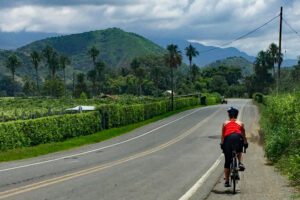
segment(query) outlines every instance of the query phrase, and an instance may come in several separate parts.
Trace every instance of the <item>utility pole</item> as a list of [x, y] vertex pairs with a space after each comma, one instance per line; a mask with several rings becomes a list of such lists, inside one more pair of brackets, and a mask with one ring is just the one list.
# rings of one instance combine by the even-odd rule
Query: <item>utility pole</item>
[[281, 50], [282, 34], [282, 14], [283, 8], [281, 5], [280, 12], [280, 20], [279, 35], [279, 56], [278, 65], [277, 80], [277, 95], [278, 95], [280, 84], [280, 71], [281, 65], [283, 58], [281, 58]]

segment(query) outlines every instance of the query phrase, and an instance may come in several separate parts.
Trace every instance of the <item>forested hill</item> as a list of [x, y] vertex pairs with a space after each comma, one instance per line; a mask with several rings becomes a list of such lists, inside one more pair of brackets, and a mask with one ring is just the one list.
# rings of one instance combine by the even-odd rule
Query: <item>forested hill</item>
[[85, 70], [86, 67], [92, 64], [91, 58], [87, 53], [89, 49], [93, 46], [100, 50], [99, 58], [106, 63], [107, 67], [115, 67], [128, 66], [132, 59], [136, 57], [148, 54], [160, 54], [164, 52], [164, 49], [147, 39], [134, 33], [126, 32], [118, 28], [111, 28], [107, 29], [76, 34], [61, 36], [49, 38], [37, 41], [20, 48], [16, 50], [28, 54], [33, 50], [40, 51], [48, 45], [52, 46], [57, 51], [70, 57], [74, 66], [78, 69]]
[[205, 66], [206, 67], [211, 67], [216, 68], [220, 66], [232, 66], [241, 68], [243, 76], [247, 76], [253, 73], [253, 64], [246, 59], [242, 57], [228, 57], [228, 58], [220, 60], [218, 60]]

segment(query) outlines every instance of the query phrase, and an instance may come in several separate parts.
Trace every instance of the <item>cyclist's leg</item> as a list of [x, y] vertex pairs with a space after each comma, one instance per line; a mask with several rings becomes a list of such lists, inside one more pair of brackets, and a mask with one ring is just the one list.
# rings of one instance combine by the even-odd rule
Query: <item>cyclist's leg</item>
[[224, 151], [225, 161], [224, 170], [225, 182], [228, 182], [229, 181], [230, 169], [230, 165], [232, 157], [231, 139], [231, 138], [230, 135], [228, 136], [224, 139]]
[[240, 171], [244, 171], [245, 169], [245, 167], [243, 163], [242, 162], [243, 155], [242, 157], [243, 146], [244, 142], [243, 143], [243, 138], [242, 136], [238, 134], [236, 138], [237, 145], [237, 149], [238, 155], [239, 165]]

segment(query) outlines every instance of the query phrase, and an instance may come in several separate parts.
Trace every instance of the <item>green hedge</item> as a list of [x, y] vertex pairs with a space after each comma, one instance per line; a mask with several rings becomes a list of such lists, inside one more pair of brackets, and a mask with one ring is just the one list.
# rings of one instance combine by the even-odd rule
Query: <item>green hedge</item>
[[[98, 107], [98, 109], [102, 116], [102, 124], [104, 129], [122, 126], [130, 124], [149, 119], [155, 116], [163, 114], [169, 112], [171, 109], [171, 101], [162, 101], [158, 102], [146, 104], [139, 104], [127, 106], [115, 105], [117, 104], [111, 105], [106, 105]], [[174, 109], [177, 110], [188, 107], [199, 105], [199, 98], [181, 98], [174, 100]]]
[[212, 105], [216, 104], [221, 103], [221, 99], [222, 99], [220, 94], [218, 93], [203, 93], [202, 96], [206, 96], [206, 101], [207, 105]]
[[85, 135], [94, 133], [101, 130], [101, 117], [98, 112], [92, 112], [88, 113], [74, 114], [70, 114], [59, 116], [54, 116], [36, 119], [8, 122], [4, 123], [0, 123], [0, 150], [14, 149], [19, 147], [30, 146], [46, 143], [60, 141], [73, 137], [81, 135]]

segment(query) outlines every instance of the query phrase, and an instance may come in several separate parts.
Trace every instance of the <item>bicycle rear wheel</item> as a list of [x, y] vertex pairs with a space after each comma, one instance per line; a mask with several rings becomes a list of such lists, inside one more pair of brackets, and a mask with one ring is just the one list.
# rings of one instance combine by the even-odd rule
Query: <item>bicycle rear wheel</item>
[[233, 190], [233, 194], [237, 193], [236, 192], [236, 178], [234, 175], [232, 179]]
[[236, 173], [238, 173], [237, 170], [237, 160], [234, 156], [232, 163], [232, 170], [231, 177], [233, 193], [234, 194], [236, 193], [236, 189], [237, 179], [238, 174]]

